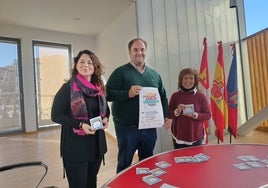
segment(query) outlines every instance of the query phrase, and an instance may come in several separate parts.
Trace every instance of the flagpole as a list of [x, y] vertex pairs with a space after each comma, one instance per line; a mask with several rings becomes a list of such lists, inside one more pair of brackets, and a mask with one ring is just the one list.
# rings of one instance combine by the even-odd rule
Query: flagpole
[[220, 139], [220, 132], [221, 131], [217, 130], [218, 136], [217, 144], [219, 144], [219, 139], [220, 141], [219, 137]]
[[239, 43], [239, 47], [241, 62], [241, 67], [242, 69], [241, 74], [243, 86], [244, 97], [244, 101], [246, 108], [245, 107], [245, 112], [246, 120], [248, 120], [247, 104], [245, 94], [246, 93], [245, 89], [244, 72], [243, 63], [242, 46], [241, 42], [240, 27], [238, 11], [237, 0], [230, 0], [230, 4], [229, 8], [235, 8], [236, 10], [236, 14], [237, 24]]
[[230, 144], [232, 144], [232, 130], [228, 124], [228, 131], [230, 135], [229, 134], [230, 138], [229, 141], [230, 139]]

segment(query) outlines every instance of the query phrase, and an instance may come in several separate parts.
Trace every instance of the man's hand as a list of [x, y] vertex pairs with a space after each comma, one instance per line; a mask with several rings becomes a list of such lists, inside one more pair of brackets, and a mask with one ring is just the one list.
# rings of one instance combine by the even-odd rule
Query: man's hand
[[164, 120], [164, 128], [169, 129], [171, 127], [172, 123], [172, 119], [166, 118]]
[[139, 95], [139, 93], [142, 88], [142, 87], [138, 85], [134, 85], [130, 87], [132, 88], [129, 89], [129, 97], [132, 98], [138, 95]]

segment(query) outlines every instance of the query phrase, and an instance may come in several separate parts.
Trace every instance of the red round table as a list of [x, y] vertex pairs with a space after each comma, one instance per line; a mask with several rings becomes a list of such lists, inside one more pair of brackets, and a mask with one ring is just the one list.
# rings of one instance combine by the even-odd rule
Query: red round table
[[[268, 184], [268, 167], [254, 168], [247, 170], [240, 170], [234, 167], [233, 164], [242, 163], [244, 162], [237, 158], [239, 156], [254, 156], [260, 159], [267, 159], [268, 155], [268, 145], [248, 144], [224, 144], [220, 145], [207, 145], [174, 150], [158, 154], [135, 164], [118, 174], [101, 187], [106, 188], [134, 188], [153, 187], [151, 188], [159, 187], [164, 183], [182, 188], [219, 188], [257, 188], [262, 186]], [[168, 173], [166, 173], [158, 177], [163, 180], [153, 185], [148, 185], [142, 181], [142, 177], [146, 176], [146, 174], [136, 174], [136, 168], [148, 168], [151, 170], [157, 168], [156, 163], [163, 161], [168, 162], [172, 166], [162, 169]], [[210, 157], [208, 161], [197, 163], [175, 163], [174, 157], [185, 156], [193, 156], [200, 153], [202, 153]]]

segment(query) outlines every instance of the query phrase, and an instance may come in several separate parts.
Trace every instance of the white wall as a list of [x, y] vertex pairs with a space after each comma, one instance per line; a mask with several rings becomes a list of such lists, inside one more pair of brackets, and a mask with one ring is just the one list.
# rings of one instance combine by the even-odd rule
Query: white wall
[[[137, 12], [138, 34], [148, 42], [148, 50], [147, 63], [154, 68], [160, 73], [168, 95], [169, 96], [177, 90], [177, 78], [181, 69], [189, 67], [199, 70], [203, 48], [203, 38], [207, 37], [209, 71], [210, 75], [210, 83], [212, 83], [218, 54], [217, 42], [222, 41], [224, 53], [226, 80], [228, 75], [232, 57], [231, 52], [230, 44], [236, 42], [238, 47], [238, 32], [236, 14], [235, 9], [229, 8], [230, 0], [145, 0], [136, 0], [137, 8]], [[240, 54], [237, 53], [238, 59], [238, 87], [239, 99], [238, 104], [239, 112], [239, 125], [246, 121], [245, 112], [246, 107], [243, 87], [247, 88], [247, 93], [251, 93], [250, 88], [243, 86], [241, 78], [241, 72], [243, 71], [248, 78], [250, 73], [245, 68], [241, 70], [240, 61]], [[158, 130], [158, 140], [155, 152], [160, 152], [170, 149], [170, 137], [166, 131]], [[240, 28], [241, 38], [245, 37], [244, 11], [243, 0], [238, 0], [240, 23]], [[210, 134], [214, 135], [214, 126], [212, 124]], [[251, 99], [248, 95], [247, 102]], [[248, 56], [245, 52], [243, 56]], [[243, 63], [246, 64], [245, 60]]]
[[[127, 46], [129, 41], [133, 38], [137, 37], [136, 18], [135, 9], [135, 5], [134, 3], [125, 11], [113, 22], [104, 29], [98, 36], [96, 40], [97, 48], [97, 54], [100, 60], [105, 67], [105, 74], [104, 76], [107, 80], [114, 69], [121, 65], [126, 63], [129, 61], [128, 48]], [[109, 122], [109, 128], [106, 130], [115, 137], [114, 125], [113, 127], [112, 115]]]
[[75, 56], [79, 50], [85, 49], [90, 49], [94, 51], [96, 50], [96, 42], [94, 37], [74, 35], [69, 34], [65, 33], [56, 32], [41, 30], [33, 29], [22, 27], [17, 27], [5, 25], [0, 25], [0, 36], [2, 37], [17, 38], [21, 40], [22, 65], [22, 71], [24, 100], [25, 122], [25, 131], [28, 132], [37, 131], [36, 110], [36, 103], [35, 99], [36, 99], [35, 93], [34, 82], [34, 65], [33, 58], [32, 41], [35, 40], [49, 42], [57, 43], [68, 44], [72, 45], [72, 51]]

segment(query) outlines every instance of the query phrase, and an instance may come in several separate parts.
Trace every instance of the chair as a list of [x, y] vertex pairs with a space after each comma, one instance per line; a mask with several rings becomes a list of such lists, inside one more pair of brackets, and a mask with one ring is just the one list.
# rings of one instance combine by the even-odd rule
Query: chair
[[[29, 162], [19, 163], [13, 164], [0, 167], [0, 172], [6, 171], [18, 168], [28, 167], [33, 166], [40, 166], [44, 168], [45, 170], [44, 174], [43, 175], [36, 186], [36, 188], [38, 188], [38, 187], [45, 177], [48, 171], [48, 166], [41, 161], [31, 161], [33, 162]], [[53, 187], [49, 187], [52, 188], [56, 188], [55, 186], [51, 186]]]

